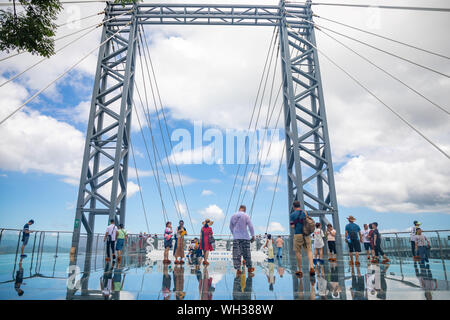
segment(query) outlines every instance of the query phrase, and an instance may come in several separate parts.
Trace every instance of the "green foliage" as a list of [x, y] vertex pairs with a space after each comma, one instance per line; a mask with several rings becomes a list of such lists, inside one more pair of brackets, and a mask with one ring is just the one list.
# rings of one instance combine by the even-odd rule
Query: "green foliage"
[[0, 10], [0, 49], [8, 52], [11, 50], [22, 50], [41, 55], [45, 57], [49, 57], [54, 54], [54, 37], [56, 32], [57, 26], [54, 22], [62, 8], [59, 0], [16, 0], [23, 6], [23, 10], [15, 14], [15, 10], [20, 8], [10, 8], [6, 10]]

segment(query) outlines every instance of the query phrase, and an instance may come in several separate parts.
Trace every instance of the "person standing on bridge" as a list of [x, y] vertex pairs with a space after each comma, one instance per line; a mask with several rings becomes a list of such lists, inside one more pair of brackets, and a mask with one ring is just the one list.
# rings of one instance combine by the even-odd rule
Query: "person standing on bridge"
[[117, 238], [118, 230], [118, 229], [115, 224], [115, 219], [110, 219], [110, 224], [106, 229], [104, 240], [106, 243], [107, 256], [106, 259], [107, 261], [111, 261], [111, 252], [109, 251], [112, 251], [113, 260], [115, 260], [116, 256], [115, 255], [115, 243]]
[[299, 270], [295, 274], [301, 278], [303, 276], [302, 269], [302, 249], [306, 250], [309, 262], [310, 276], [315, 276], [315, 271], [313, 265], [313, 258], [311, 242], [311, 237], [303, 234], [303, 228], [307, 215], [306, 211], [301, 210], [301, 206], [299, 201], [294, 201], [293, 206], [293, 211], [290, 215], [290, 222], [291, 228], [294, 228], [294, 234], [293, 245], [296, 256], [298, 266]]
[[[250, 247], [250, 243], [255, 241], [254, 228], [249, 216], [245, 214], [246, 210], [246, 205], [241, 205], [238, 212], [233, 215], [230, 220], [230, 230], [233, 236], [233, 247], [232, 251], [233, 263], [234, 267], [237, 271], [236, 274], [239, 275], [241, 274], [241, 257], [243, 257], [246, 265], [248, 269], [249, 276], [253, 275], [254, 269], [252, 266], [251, 254]], [[248, 233], [248, 229], [250, 231], [251, 239]]]
[[359, 226], [355, 223], [356, 219], [351, 215], [346, 219], [350, 222], [345, 226], [345, 238], [349, 248], [350, 265], [353, 265], [353, 252], [355, 252], [355, 265], [358, 266], [360, 265], [359, 258], [359, 254], [361, 251], [361, 245], [362, 239], [361, 230]]
[[172, 247], [172, 235], [173, 231], [172, 229], [172, 225], [170, 221], [167, 221], [166, 223], [166, 227], [164, 233], [164, 255], [163, 264], [170, 264], [170, 261], [168, 257], [169, 253], [169, 251]]
[[21, 258], [25, 258], [26, 256], [24, 253], [25, 246], [29, 243], [28, 242], [30, 235], [33, 231], [30, 231], [29, 228], [30, 225], [34, 224], [34, 220], [30, 219], [24, 226], [22, 232], [22, 241], [21, 254]]
[[124, 245], [127, 240], [128, 236], [127, 232], [124, 228], [124, 225], [120, 223], [119, 228], [117, 233], [117, 237], [116, 250], [118, 254], [118, 262], [120, 262], [122, 258], [122, 253]]
[[200, 239], [200, 247], [203, 253], [204, 261], [203, 260], [203, 265], [209, 265], [208, 259], [209, 253], [209, 252], [213, 250], [213, 246], [212, 245], [214, 241], [213, 232], [211, 226], [214, 222], [209, 219], [206, 219], [203, 223], [202, 221], [203, 226], [201, 230]]
[[[330, 255], [329, 261], [333, 261], [335, 262], [337, 261], [336, 242], [335, 238], [336, 236], [336, 231], [333, 227], [332, 224], [329, 223], [327, 226], [327, 232], [326, 230], [327, 238], [327, 242]], [[334, 258], [333, 256], [334, 254]]]
[[[185, 257], [184, 248], [185, 248], [184, 237], [184, 236], [188, 234], [184, 226], [184, 221], [180, 219], [179, 224], [175, 237], [174, 254], [175, 260], [175, 264], [184, 264], [183, 258]], [[177, 259], [180, 258], [180, 260]]]
[[417, 233], [417, 229], [420, 227], [421, 223], [417, 221], [415, 221], [414, 220], [413, 225], [410, 229], [410, 239], [412, 255], [413, 259], [417, 261], [421, 259], [420, 258], [417, 254], [416, 247], [416, 243], [415, 241]]

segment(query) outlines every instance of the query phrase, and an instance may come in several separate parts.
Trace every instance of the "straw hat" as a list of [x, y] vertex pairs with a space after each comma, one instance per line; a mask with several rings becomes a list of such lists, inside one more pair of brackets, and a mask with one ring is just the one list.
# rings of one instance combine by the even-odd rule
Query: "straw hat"
[[202, 222], [203, 225], [208, 224], [208, 226], [214, 225], [213, 224], [214, 222], [209, 219], [204, 219], [206, 220]]
[[349, 217], [347, 217], [348, 220], [352, 222], [356, 221], [356, 217], [355, 219], [351, 214]]

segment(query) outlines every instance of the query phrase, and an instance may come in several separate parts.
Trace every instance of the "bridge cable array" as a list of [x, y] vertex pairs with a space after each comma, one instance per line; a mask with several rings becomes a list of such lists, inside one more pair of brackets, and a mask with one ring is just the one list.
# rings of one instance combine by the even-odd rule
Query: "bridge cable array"
[[[328, 60], [339, 69], [343, 72], [361, 87], [383, 105], [409, 127], [413, 130], [423, 138], [435, 148], [450, 160], [450, 156], [443, 150], [427, 137], [410, 123], [391, 107], [386, 103], [382, 100], [350, 73], [343, 68], [327, 55], [320, 49], [319, 49], [310, 42], [304, 38], [304, 41], [314, 48], [320, 53]], [[287, 27], [293, 31], [291, 32], [296, 32], [293, 28]]]
[[[263, 71], [259, 83], [255, 100], [250, 120], [250, 122], [246, 131], [247, 135], [250, 131], [255, 113], [258, 103], [259, 97], [264, 79], [264, 75], [265, 75], [269, 59], [271, 55], [272, 49], [275, 44], [276, 27], [274, 27], [269, 45], [266, 56]], [[241, 166], [242, 161], [245, 154], [245, 143], [244, 145], [244, 150], [243, 150], [240, 158], [238, 163], [238, 167], [235, 174], [232, 189], [230, 195], [228, 199], [227, 207], [225, 213], [224, 221], [223, 221], [220, 233], [222, 233], [229, 211], [230, 206], [233, 196], [236, 185], [237, 178], [238, 178]], [[248, 156], [246, 162], [248, 166]], [[258, 115], [260, 112], [258, 110]], [[260, 106], [261, 108], [261, 103]]]

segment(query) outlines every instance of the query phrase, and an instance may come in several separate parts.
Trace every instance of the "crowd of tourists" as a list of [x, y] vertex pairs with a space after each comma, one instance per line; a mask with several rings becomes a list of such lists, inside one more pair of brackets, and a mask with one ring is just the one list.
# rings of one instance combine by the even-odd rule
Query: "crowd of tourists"
[[[324, 264], [324, 250], [328, 249], [329, 262], [337, 262], [336, 231], [329, 222], [324, 229], [320, 222], [315, 222], [301, 206], [299, 201], [294, 201], [290, 218], [290, 225], [293, 230], [293, 247], [297, 261], [298, 269], [295, 274], [302, 278], [302, 252], [305, 252], [308, 260], [309, 274], [313, 277], [316, 272], [315, 268]], [[173, 250], [174, 263], [178, 265], [184, 265], [186, 257], [189, 264], [209, 266], [209, 253], [214, 250], [213, 221], [206, 219], [202, 222], [200, 237], [192, 239], [188, 244], [188, 253], [185, 257], [185, 238], [188, 234], [183, 219], [178, 224], [174, 231], [171, 221], [167, 221], [164, 232], [164, 253], [163, 264], [170, 264], [169, 251]], [[382, 236], [378, 229], [378, 223], [374, 222], [363, 225], [363, 230], [356, 222], [356, 218], [351, 215], [345, 219], [349, 221], [345, 228], [345, 241], [348, 247], [350, 265], [360, 266], [360, 254], [363, 248], [368, 260], [372, 263], [389, 263], [389, 259], [385, 254], [382, 248]], [[242, 266], [247, 267], [249, 274], [254, 272], [250, 248], [255, 239], [254, 228], [249, 215], [246, 214], [246, 205], [241, 205], [238, 212], [232, 215], [229, 226], [233, 239], [232, 250], [232, 261], [238, 275]], [[116, 252], [118, 261], [122, 260], [122, 252], [128, 236], [123, 224], [116, 225], [115, 219], [111, 219], [104, 236], [106, 251], [106, 261], [116, 260]], [[428, 263], [431, 244], [420, 228], [421, 222], [415, 221], [410, 230], [411, 251], [414, 261]], [[275, 239], [267, 232], [264, 236], [264, 244], [262, 248], [267, 251], [268, 262], [274, 262], [276, 248], [276, 258], [282, 258], [284, 241], [280, 235]], [[32, 232], [29, 227], [34, 224], [34, 220], [29, 220], [22, 229], [22, 237], [21, 258], [25, 258], [24, 249]], [[146, 241], [151, 235], [141, 233], [138, 241]]]

